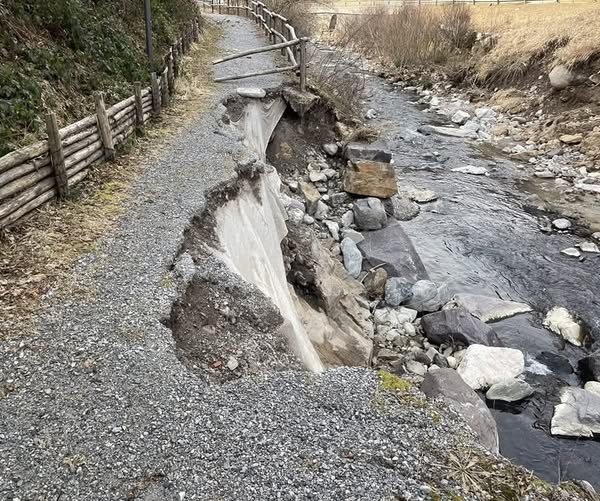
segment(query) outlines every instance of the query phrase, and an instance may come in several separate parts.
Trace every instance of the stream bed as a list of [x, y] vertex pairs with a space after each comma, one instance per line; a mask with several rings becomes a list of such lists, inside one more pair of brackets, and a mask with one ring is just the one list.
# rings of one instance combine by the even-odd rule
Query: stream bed
[[[521, 349], [530, 363], [526, 378], [537, 387], [536, 397], [519, 405], [492, 409], [498, 425], [501, 454], [531, 469], [547, 480], [583, 479], [600, 489], [600, 442], [596, 440], [556, 438], [548, 433], [558, 387], [565, 385], [580, 385], [575, 371], [539, 375], [531, 367], [535, 360], [551, 357], [569, 362], [572, 367], [600, 341], [600, 255], [588, 254], [583, 261], [559, 254], [561, 250], [572, 246], [589, 234], [585, 226], [596, 227], [600, 224], [598, 206], [570, 211], [586, 219], [574, 225], [573, 233], [545, 233], [539, 228], [565, 210], [561, 201], [551, 197], [543, 181], [531, 181], [527, 173], [517, 164], [501, 155], [493, 157], [493, 149], [466, 139], [416, 133], [417, 129], [428, 124], [440, 124], [440, 117], [424, 111], [414, 104], [415, 95], [397, 90], [380, 78], [367, 75], [365, 109], [373, 108], [378, 116], [369, 123], [382, 131], [381, 138], [393, 152], [399, 187], [434, 190], [439, 200], [421, 205], [421, 215], [401, 225], [411, 239], [431, 279], [439, 283], [447, 283], [452, 292], [469, 292], [529, 303], [536, 312], [493, 324], [506, 346]], [[582, 321], [589, 335], [589, 344], [581, 349], [568, 344], [542, 327], [542, 319], [547, 311], [556, 305], [566, 307]], [[476, 176], [450, 171], [465, 164], [488, 168], [489, 176]]]

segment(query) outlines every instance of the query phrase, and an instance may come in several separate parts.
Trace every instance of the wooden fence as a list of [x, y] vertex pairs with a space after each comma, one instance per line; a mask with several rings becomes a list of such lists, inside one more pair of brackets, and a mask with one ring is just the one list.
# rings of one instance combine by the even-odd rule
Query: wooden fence
[[306, 46], [308, 39], [298, 37], [295, 29], [287, 19], [280, 14], [270, 10], [264, 2], [252, 0], [210, 0], [201, 2], [204, 8], [214, 13], [225, 13], [252, 18], [262, 28], [272, 45], [252, 49], [232, 55], [213, 61], [214, 65], [251, 55], [271, 51], [281, 50], [282, 55], [287, 55], [287, 59], [290, 64], [284, 67], [274, 68], [251, 73], [216, 78], [215, 82], [221, 82], [299, 70], [300, 89], [303, 93], [306, 89]]
[[87, 177], [92, 167], [115, 158], [115, 149], [135, 133], [142, 136], [147, 120], [160, 115], [162, 107], [168, 106], [175, 87], [175, 80], [180, 72], [180, 57], [189, 51], [192, 42], [199, 40], [199, 19], [194, 19], [186, 27], [181, 36], [171, 47], [163, 60], [164, 66], [160, 72], [150, 74], [151, 86], [144, 88], [138, 83], [133, 84], [133, 96], [106, 108], [102, 92], [94, 95], [96, 113], [63, 128], [58, 128], [55, 113], [48, 113], [46, 117], [47, 139], [16, 150], [0, 158], [0, 230], [7, 228], [29, 216], [39, 207], [56, 198], [61, 199], [68, 197], [70, 189]]

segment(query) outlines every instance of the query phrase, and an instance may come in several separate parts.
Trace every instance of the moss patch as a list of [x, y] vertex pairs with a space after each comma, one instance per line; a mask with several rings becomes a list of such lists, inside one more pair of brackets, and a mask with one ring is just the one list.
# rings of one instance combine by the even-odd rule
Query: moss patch
[[385, 370], [378, 370], [377, 373], [379, 380], [379, 384], [381, 388], [389, 390], [394, 390], [404, 392], [408, 391], [412, 386], [410, 382]]

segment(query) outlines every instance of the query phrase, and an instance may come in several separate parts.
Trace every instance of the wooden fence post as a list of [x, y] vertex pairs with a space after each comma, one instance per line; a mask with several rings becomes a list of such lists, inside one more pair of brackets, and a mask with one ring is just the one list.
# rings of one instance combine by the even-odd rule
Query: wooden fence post
[[300, 42], [300, 52], [299, 56], [300, 62], [300, 88], [301, 92], [305, 92], [306, 90], [307, 69], [306, 66], [306, 39], [301, 37]]
[[199, 29], [198, 24], [196, 19], [194, 19], [192, 27], [193, 31], [193, 40], [196, 44], [199, 40]]
[[46, 122], [48, 138], [48, 145], [50, 156], [56, 182], [57, 191], [59, 199], [63, 199], [68, 196], [69, 191], [67, 174], [66, 172], [62, 144], [57, 123], [55, 113], [49, 113], [46, 117]]
[[174, 63], [173, 52], [172, 47], [169, 52], [167, 64], [167, 76], [169, 91], [171, 94], [174, 93], [175, 87], [175, 82]]
[[161, 103], [163, 107], [168, 107], [170, 103], [170, 99], [168, 85], [168, 80], [167, 75], [165, 71], [164, 70], [161, 76]]
[[160, 116], [161, 110], [161, 104], [159, 88], [157, 76], [154, 71], [151, 75], [151, 89], [152, 95], [153, 113], [155, 117]]
[[135, 82], [134, 85], [135, 105], [136, 115], [136, 132], [138, 136], [144, 136], [144, 118], [142, 97], [141, 90], [141, 82]]
[[106, 111], [103, 94], [99, 92], [94, 95], [96, 107], [96, 115], [98, 127], [104, 148], [104, 156], [107, 161], [113, 160], [115, 156], [115, 151], [111, 129]]
[[171, 46], [171, 51], [173, 66], [173, 73], [175, 78], [179, 78], [179, 56], [178, 54], [176, 45], [175, 44]]

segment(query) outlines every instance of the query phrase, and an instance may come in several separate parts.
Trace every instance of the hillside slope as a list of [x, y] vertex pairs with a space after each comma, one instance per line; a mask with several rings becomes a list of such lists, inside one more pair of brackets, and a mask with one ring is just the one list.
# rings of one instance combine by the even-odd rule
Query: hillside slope
[[[131, 94], [131, 82], [148, 80], [145, 53], [143, 3], [123, 0], [0, 0], [0, 156], [44, 133], [44, 114], [46, 110], [56, 111], [61, 126], [90, 110], [92, 105], [91, 93], [103, 90], [109, 103]], [[179, 32], [180, 26], [191, 18], [196, 9], [192, 0], [152, 0], [155, 51], [157, 59], [164, 54], [166, 49]]]

